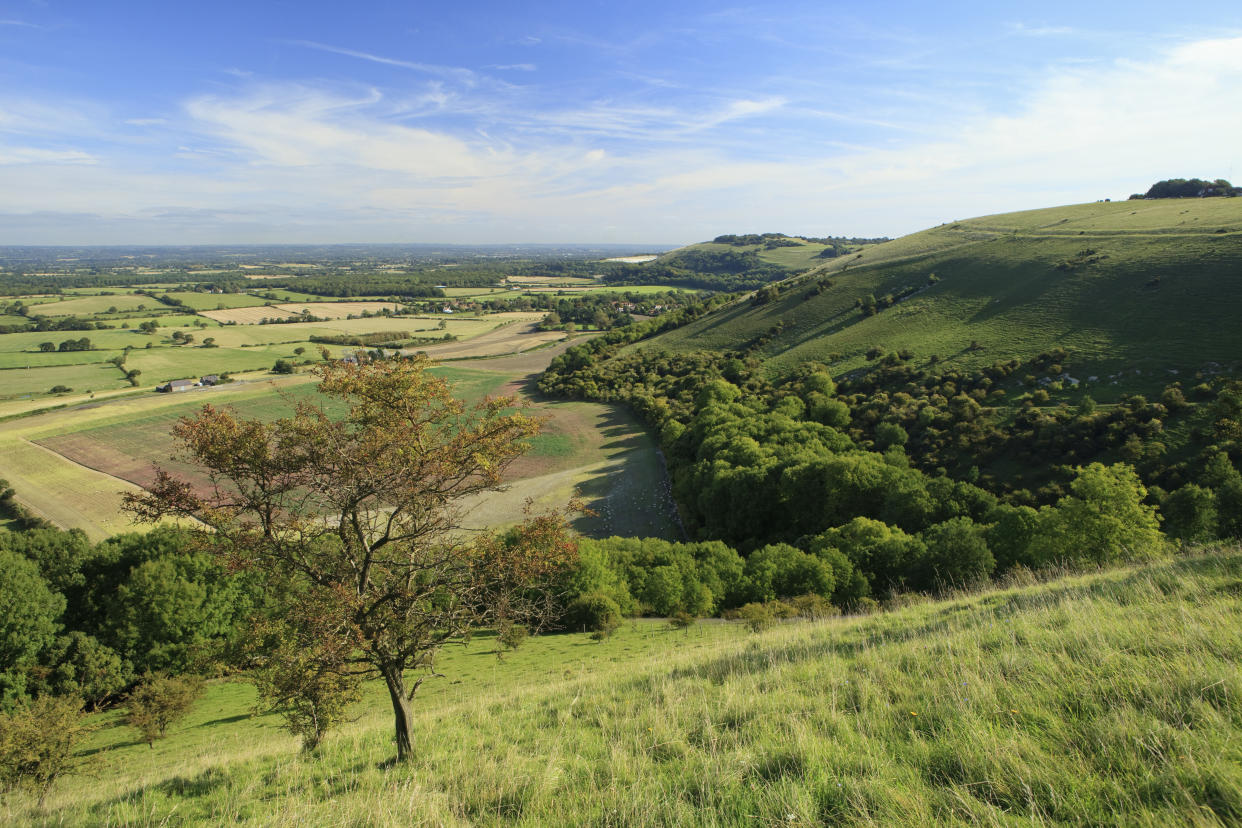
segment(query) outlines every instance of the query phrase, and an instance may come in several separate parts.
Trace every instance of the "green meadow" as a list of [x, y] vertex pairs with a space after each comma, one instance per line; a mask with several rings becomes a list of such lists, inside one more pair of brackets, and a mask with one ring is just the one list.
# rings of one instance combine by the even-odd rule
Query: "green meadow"
[[353, 721], [331, 734], [316, 754], [302, 754], [273, 715], [252, 716], [253, 691], [238, 682], [213, 681], [190, 716], [149, 749], [114, 711], [98, 715], [77, 776], [58, 782], [42, 810], [22, 794], [6, 798], [0, 817], [11, 824], [664, 825], [1232, 825], [1242, 820], [1242, 581], [1242, 552], [1220, 549], [1153, 563], [1035, 583], [1033, 578], [980, 593], [895, 601], [881, 614], [784, 623], [755, 634], [739, 623], [703, 622], [680, 632], [657, 620], [634, 621], [600, 644], [576, 633], [536, 637], [501, 660], [490, 634], [446, 649], [416, 701], [415, 752], [409, 765], [393, 766], [388, 704], [381, 685], [370, 685]]
[[[868, 349], [913, 350], [918, 366], [937, 361], [970, 369], [1063, 346], [1072, 354], [1074, 364], [1102, 378], [1126, 370], [1133, 376], [1235, 365], [1242, 350], [1242, 335], [1234, 322], [1242, 299], [1242, 199], [1179, 199], [1166, 201], [1106, 202], [990, 216], [943, 225], [842, 257], [780, 284], [780, 297], [759, 306], [742, 299], [726, 310], [658, 338], [658, 347], [673, 350], [732, 350], [771, 334], [757, 351], [774, 370], [789, 369], [807, 360], [831, 363], [835, 374], [863, 367]], [[868, 297], [881, 300], [891, 295], [895, 302], [869, 317], [858, 305]]]

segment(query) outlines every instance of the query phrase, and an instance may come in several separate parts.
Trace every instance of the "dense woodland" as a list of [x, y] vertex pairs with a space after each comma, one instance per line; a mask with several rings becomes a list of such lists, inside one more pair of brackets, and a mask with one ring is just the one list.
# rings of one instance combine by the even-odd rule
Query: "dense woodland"
[[[748, 353], [669, 354], [652, 350], [620, 351], [637, 332], [624, 329], [576, 347], [555, 360], [540, 385], [549, 394], [627, 403], [659, 431], [684, 522], [693, 539], [725, 545], [661, 551], [661, 566], [677, 566], [683, 574], [684, 612], [718, 611], [750, 602], [814, 593], [848, 609], [905, 589], [926, 590], [969, 583], [1019, 567], [1094, 564], [1158, 553], [1172, 541], [1201, 542], [1242, 536], [1242, 474], [1242, 384], [1220, 377], [1167, 385], [1157, 402], [1130, 394], [1105, 407], [1085, 396], [1074, 406], [1052, 399], [1066, 388], [1070, 355], [1059, 351], [970, 372], [913, 369], [909, 354], [876, 354], [872, 369], [837, 383], [821, 365], [811, 364], [773, 380]], [[668, 600], [650, 601], [643, 568], [628, 564], [629, 541], [588, 545], [616, 579], [599, 583], [624, 609], [654, 611], [670, 608]], [[686, 573], [718, 568], [725, 559], [731, 576]]]

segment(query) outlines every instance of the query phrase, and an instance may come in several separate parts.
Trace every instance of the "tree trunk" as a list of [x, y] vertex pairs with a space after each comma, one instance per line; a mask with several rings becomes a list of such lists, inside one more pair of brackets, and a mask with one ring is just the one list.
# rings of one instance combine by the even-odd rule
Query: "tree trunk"
[[412, 721], [402, 669], [394, 664], [381, 668], [393, 707], [398, 762], [404, 762], [412, 758]]

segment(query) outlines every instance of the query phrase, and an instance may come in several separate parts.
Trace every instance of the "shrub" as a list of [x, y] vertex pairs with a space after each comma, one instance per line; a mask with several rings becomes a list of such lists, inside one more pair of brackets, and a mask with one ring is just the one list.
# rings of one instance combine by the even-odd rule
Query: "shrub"
[[789, 599], [786, 603], [801, 617], [817, 620], [833, 617], [840, 615], [841, 610], [822, 596], [815, 594], [806, 594]]
[[72, 772], [80, 761], [75, 753], [76, 747], [89, 730], [78, 699], [74, 697], [45, 696], [10, 714], [0, 714], [0, 789], [9, 790], [19, 787], [28, 787], [37, 792], [40, 807], [57, 778]]
[[669, 618], [670, 626], [674, 629], [687, 629], [695, 624], [697, 620], [695, 616], [685, 611], [679, 611]]
[[131, 693], [128, 699], [129, 708], [126, 721], [140, 732], [144, 741], [151, 747], [156, 739], [164, 738], [168, 726], [182, 718], [189, 712], [202, 689], [202, 679], [196, 676], [173, 677], [156, 675], [148, 675]]
[[568, 629], [599, 633], [604, 637], [611, 634], [620, 625], [622, 617], [618, 605], [610, 596], [597, 592], [580, 595], [567, 609], [564, 620]]
[[750, 602], [737, 609], [735, 614], [738, 619], [744, 621], [752, 632], [760, 632], [772, 626], [776, 622], [776, 617], [768, 603]]
[[[497, 641], [501, 646], [510, 650], [515, 650], [523, 644], [529, 635], [529, 631], [527, 627], [523, 625], [510, 623], [501, 629], [497, 637]], [[502, 656], [503, 651], [498, 648], [497, 653], [498, 658]]]

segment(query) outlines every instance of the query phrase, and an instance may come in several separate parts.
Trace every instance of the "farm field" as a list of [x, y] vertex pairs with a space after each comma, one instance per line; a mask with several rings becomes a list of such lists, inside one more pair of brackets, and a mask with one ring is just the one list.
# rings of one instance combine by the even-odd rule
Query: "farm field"
[[[141, 371], [140, 384], [148, 388], [167, 380], [194, 376], [270, 369], [278, 359], [301, 360], [317, 358], [319, 345], [309, 340], [314, 335], [355, 335], [387, 330], [401, 335], [395, 338], [438, 338], [448, 333], [457, 340], [427, 347], [440, 359], [472, 358], [524, 350], [560, 339], [564, 334], [533, 331], [533, 324], [543, 317], [538, 312], [479, 316], [459, 315], [357, 318], [305, 323], [218, 326], [193, 316], [149, 317], [161, 325], [152, 335], [137, 330], [138, 319], [130, 320], [130, 329], [57, 332], [24, 332], [0, 336], [0, 401], [50, 393], [52, 387], [63, 384], [77, 391], [113, 389], [127, 385], [119, 371], [107, 361], [125, 355], [125, 369]], [[40, 343], [88, 337], [93, 349], [84, 351], [40, 351]], [[190, 345], [177, 345], [172, 338], [175, 331], [195, 337]], [[350, 352], [351, 346], [328, 346], [333, 354]], [[215, 347], [201, 347], [210, 336]], [[66, 366], [80, 366], [82, 370], [70, 371]], [[89, 384], [94, 377], [107, 378]], [[303, 355], [294, 353], [301, 346]]]
[[[120, 490], [150, 482], [152, 460], [165, 462], [173, 447], [167, 431], [175, 420], [206, 402], [234, 405], [252, 417], [290, 410], [275, 390], [307, 386], [308, 375], [278, 378], [261, 372], [247, 381], [180, 394], [128, 393], [111, 402], [99, 401], [0, 423], [0, 477], [8, 477], [25, 505], [66, 527], [78, 527], [97, 539], [129, 527], [119, 510]], [[634, 419], [609, 407], [590, 403], [566, 403], [539, 407], [552, 417], [545, 432], [532, 440], [533, 451], [512, 470], [523, 485], [472, 503], [471, 526], [480, 527], [517, 521], [528, 496], [541, 505], [559, 505], [576, 492], [595, 504], [597, 515], [580, 517], [577, 528], [594, 535], [631, 530], [652, 536], [677, 537], [679, 531], [654, 441]], [[516, 313], [473, 318], [448, 317], [445, 331], [472, 338], [428, 347], [438, 359], [469, 359], [468, 363], [436, 369], [453, 378], [463, 395], [476, 399], [486, 394], [515, 392], [569, 343], [561, 332], [533, 332], [539, 313]], [[144, 387], [168, 379], [250, 369], [269, 369], [276, 358], [294, 358], [291, 343], [244, 347], [159, 347], [129, 351], [125, 368], [141, 370]], [[382, 318], [301, 325], [235, 326], [212, 330], [221, 341], [241, 332], [270, 332], [309, 336], [284, 329], [374, 325], [386, 330], [401, 320]], [[61, 383], [81, 392], [84, 377], [110, 379], [110, 384], [95, 382], [96, 390], [129, 388], [120, 371], [106, 365], [67, 366]], [[36, 408], [33, 400], [14, 400], [13, 413]], [[439, 317], [412, 319], [439, 332]], [[81, 394], [66, 397], [65, 402], [82, 403]], [[44, 370], [7, 372], [43, 376]], [[59, 396], [45, 398], [42, 405], [56, 405]], [[493, 366], [486, 356], [500, 356]]]
[[254, 691], [239, 683], [213, 681], [188, 718], [148, 749], [113, 711], [95, 716], [98, 728], [83, 752], [82, 776], [58, 782], [41, 813], [27, 797], [12, 797], [0, 817], [11, 823], [100, 824], [230, 823], [410, 825], [681, 825], [704, 824], [925, 826], [945, 824], [1230, 825], [1242, 814], [1242, 636], [1235, 621], [1242, 608], [1237, 578], [1242, 552], [1224, 548], [1207, 554], [919, 602], [879, 614], [783, 623], [757, 634], [736, 623], [703, 621], [681, 632], [654, 618], [632, 622], [601, 643], [578, 633], [538, 636], [498, 661], [495, 639], [485, 632], [443, 651], [432, 678], [414, 700], [416, 750], [411, 764], [392, 766], [391, 716], [381, 683], [369, 684], [354, 719], [329, 736], [318, 753], [304, 756], [272, 715], [250, 716]]
[[140, 305], [148, 309], [160, 307], [159, 302], [149, 296], [126, 293], [118, 293], [113, 295], [103, 295], [85, 296], [78, 298], [68, 298], [62, 301], [46, 302], [31, 306], [31, 314], [38, 316], [87, 316], [106, 313], [112, 306], [121, 312], [138, 310]]
[[[37, 444], [40, 439], [81, 429], [139, 420], [170, 406], [184, 405], [189, 399], [147, 391], [139, 394], [126, 393], [107, 400], [96, 400], [71, 408], [51, 411], [0, 423], [0, 477], [7, 479], [18, 492], [18, 500], [37, 513], [65, 528], [80, 528], [95, 540], [134, 528], [120, 511], [121, 491], [133, 491], [137, 488], [118, 477], [89, 468]], [[193, 402], [206, 402], [208, 393], [213, 402], [271, 394], [271, 381], [277, 387], [306, 383], [307, 377], [296, 376], [257, 383], [237, 383], [195, 393]], [[106, 366], [119, 381], [120, 372]], [[121, 380], [116, 386], [129, 387]]]
[[173, 291], [166, 294], [170, 298], [176, 300], [196, 311], [224, 309], [258, 306], [268, 304], [270, 300], [246, 293], [219, 293], [215, 294], [192, 291]]
[[91, 364], [51, 365], [29, 369], [13, 368], [0, 371], [0, 398], [13, 398], [25, 395], [48, 394], [53, 387], [64, 386], [76, 391], [108, 390], [125, 387], [129, 385], [120, 371], [110, 364], [100, 362]]
[[589, 278], [556, 276], [530, 276], [510, 275], [505, 278], [505, 283], [516, 285], [585, 285], [598, 284], [598, 280]]
[[264, 319], [295, 318], [305, 310], [318, 317], [331, 319], [344, 318], [351, 315], [358, 315], [364, 312], [375, 313], [381, 310], [399, 311], [399, 305], [390, 302], [321, 302], [291, 303], [231, 308], [220, 310], [203, 310], [201, 315], [211, 320], [226, 324], [233, 323], [241, 325], [258, 324]]

